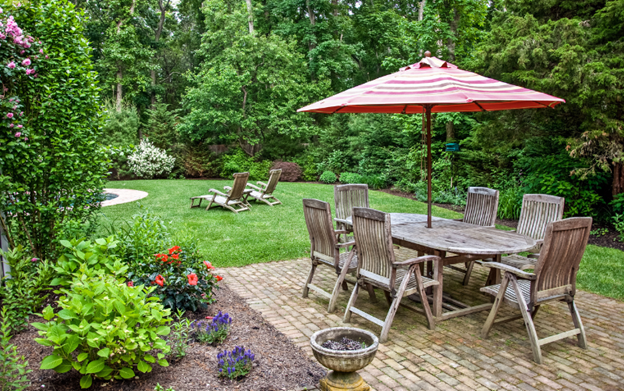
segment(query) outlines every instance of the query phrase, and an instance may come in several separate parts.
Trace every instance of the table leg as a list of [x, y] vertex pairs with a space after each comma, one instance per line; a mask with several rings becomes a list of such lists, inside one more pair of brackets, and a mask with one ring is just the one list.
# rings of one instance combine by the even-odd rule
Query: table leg
[[[502, 283], [501, 282], [501, 278], [500, 269], [490, 268], [490, 271], [486, 282], [486, 286], [494, 285]], [[499, 254], [493, 257], [493, 262], [501, 262], [501, 258], [502, 256], [503, 255]]]
[[[438, 281], [439, 285], [433, 289], [433, 303], [432, 313], [434, 317], [438, 318], [442, 316], [443, 312], [442, 306], [443, 298], [443, 267], [437, 262], [436, 265], [433, 269], [432, 278]], [[438, 256], [443, 257], [443, 253], [439, 251], [435, 251], [434, 254]], [[436, 266], [440, 265], [439, 267]]]

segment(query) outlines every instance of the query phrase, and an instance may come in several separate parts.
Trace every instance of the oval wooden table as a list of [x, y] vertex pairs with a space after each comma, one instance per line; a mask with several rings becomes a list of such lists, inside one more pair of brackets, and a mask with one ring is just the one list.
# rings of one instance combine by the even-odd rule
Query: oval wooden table
[[[513, 254], [531, 250], [537, 245], [536, 241], [530, 237], [518, 234], [514, 232], [499, 230], [492, 227], [485, 227], [454, 220], [432, 217], [432, 228], [426, 228], [427, 216], [418, 214], [390, 213], [393, 242], [397, 245], [415, 250], [420, 253], [440, 256], [442, 260], [442, 265], [451, 267], [455, 264], [490, 258], [494, 261], [500, 261], [502, 254]], [[443, 273], [439, 272], [437, 276], [440, 288], [437, 295], [432, 296], [432, 313], [439, 321], [476, 312], [490, 309], [493, 304], [489, 303], [470, 307], [443, 294]], [[491, 269], [486, 285], [500, 283], [500, 275], [496, 269]], [[344, 219], [335, 220], [345, 224], [351, 225], [351, 216]], [[431, 266], [428, 266], [428, 274], [431, 275]], [[447, 308], [447, 312], [442, 311]]]

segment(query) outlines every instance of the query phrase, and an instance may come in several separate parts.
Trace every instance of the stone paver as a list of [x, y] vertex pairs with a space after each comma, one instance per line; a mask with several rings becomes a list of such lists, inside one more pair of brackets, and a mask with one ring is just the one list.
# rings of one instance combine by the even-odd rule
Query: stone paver
[[147, 192], [135, 190], [125, 189], [103, 189], [104, 192], [107, 193], [117, 194], [119, 196], [110, 200], [103, 201], [100, 206], [110, 206], [125, 203], [131, 202], [139, 200], [148, 196]]
[[[577, 292], [577, 304], [586, 329], [589, 346], [587, 350], [579, 348], [571, 337], [542, 347], [544, 365], [537, 365], [532, 359], [532, 352], [522, 320], [496, 325], [487, 340], [480, 339], [480, 330], [487, 316], [487, 311], [439, 323], [434, 331], [428, 330], [424, 316], [400, 308], [391, 329], [389, 341], [381, 346], [374, 362], [359, 373], [376, 390], [559, 390], [624, 390], [624, 303], [587, 292]], [[294, 260], [250, 265], [245, 267], [221, 269], [227, 285], [247, 300], [251, 307], [262, 313], [265, 319], [286, 335], [310, 356], [309, 337], [316, 330], [343, 325], [342, 318], [350, 292], [341, 292], [338, 309], [334, 314], [327, 314], [327, 300], [311, 291], [307, 299], [301, 298], [301, 290], [309, 271], [309, 259]], [[483, 303], [489, 300], [478, 291], [486, 279], [486, 270], [476, 265], [470, 285], [466, 287], [461, 286], [462, 274], [445, 268], [445, 292], [469, 304]], [[564, 302], [541, 307], [536, 319], [537, 332], [542, 337], [572, 328], [571, 318]], [[371, 303], [366, 292], [362, 292], [357, 305], [380, 318], [384, 319], [388, 308], [382, 293], [377, 292], [378, 304]], [[319, 267], [314, 283], [330, 291], [336, 276], [329, 268]], [[380, 328], [354, 314], [350, 326], [363, 328], [379, 334]], [[401, 248], [396, 250], [398, 261], [416, 256], [414, 252]], [[513, 309], [503, 306], [500, 316], [513, 315]]]

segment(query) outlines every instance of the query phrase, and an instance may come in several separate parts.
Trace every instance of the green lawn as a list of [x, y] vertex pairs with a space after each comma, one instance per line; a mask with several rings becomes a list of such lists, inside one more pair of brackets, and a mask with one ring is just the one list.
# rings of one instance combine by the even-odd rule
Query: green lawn
[[[141, 180], [137, 181], [118, 181], [107, 183], [107, 188], [125, 188], [146, 191], [150, 195], [138, 202], [163, 218], [174, 231], [191, 233], [200, 239], [200, 249], [204, 256], [219, 267], [247, 265], [253, 263], [292, 259], [309, 255], [309, 240], [303, 216], [302, 198], [314, 198], [330, 202], [333, 212], [333, 185], [279, 182], [275, 195], [284, 203], [273, 207], [262, 204], [252, 203], [252, 210], [236, 214], [218, 207], [205, 212], [204, 208], [190, 208], [189, 197], [206, 194], [209, 188], [222, 190], [223, 186], [231, 185], [231, 181], [175, 180]], [[587, 249], [579, 274], [578, 283], [580, 288], [624, 300], [624, 252], [590, 245]], [[376, 191], [370, 191], [370, 207], [388, 212], [426, 213], [426, 204]], [[138, 210], [136, 202], [102, 208], [104, 225], [117, 224], [130, 219]], [[434, 215], [447, 218], [459, 218], [461, 214], [441, 208], [433, 207]]]

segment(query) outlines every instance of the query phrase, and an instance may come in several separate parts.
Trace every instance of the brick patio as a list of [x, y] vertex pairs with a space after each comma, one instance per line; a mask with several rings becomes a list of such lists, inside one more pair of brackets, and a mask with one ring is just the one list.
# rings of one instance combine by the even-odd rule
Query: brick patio
[[[542, 347], [545, 365], [537, 365], [532, 360], [532, 354], [525, 327], [521, 320], [494, 326], [489, 338], [485, 341], [478, 336], [487, 315], [487, 311], [439, 323], [435, 331], [428, 330], [424, 317], [405, 309], [399, 309], [392, 328], [389, 341], [381, 346], [373, 363], [359, 373], [376, 390], [553, 390], [624, 390], [624, 303], [587, 292], [578, 292], [577, 303], [586, 329], [589, 347], [586, 351], [575, 345], [576, 339], [565, 339]], [[343, 325], [342, 318], [350, 292], [341, 292], [338, 309], [334, 314], [326, 313], [327, 300], [311, 291], [308, 299], [301, 298], [301, 289], [309, 270], [309, 258], [297, 260], [257, 264], [239, 268], [229, 268], [221, 270], [229, 287], [241, 295], [272, 324], [310, 355], [309, 338], [316, 330]], [[469, 304], [484, 303], [489, 300], [478, 292], [486, 277], [485, 269], [476, 265], [469, 287], [461, 286], [462, 274], [445, 269], [445, 292]], [[563, 302], [541, 307], [536, 319], [536, 326], [540, 338], [573, 327], [567, 307]], [[357, 305], [383, 319], [388, 308], [382, 293], [377, 292], [378, 304], [369, 303], [367, 292], [362, 292]], [[314, 280], [317, 285], [329, 289], [333, 286], [335, 275], [329, 268], [321, 267]], [[370, 330], [379, 335], [380, 328], [354, 314], [349, 325]], [[397, 252], [397, 261], [415, 257], [415, 252], [400, 248]], [[500, 316], [513, 314], [511, 309], [503, 305]]]

